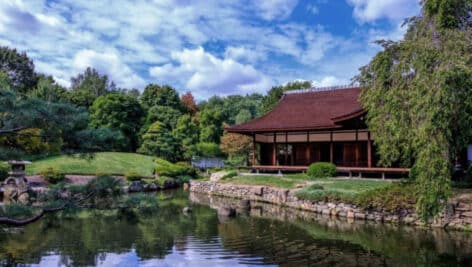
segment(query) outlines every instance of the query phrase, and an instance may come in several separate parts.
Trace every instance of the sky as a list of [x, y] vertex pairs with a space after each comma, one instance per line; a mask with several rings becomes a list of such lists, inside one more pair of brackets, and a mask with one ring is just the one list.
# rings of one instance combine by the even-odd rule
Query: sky
[[358, 68], [366, 64], [381, 48], [373, 42], [379, 39], [400, 40], [406, 30], [402, 25], [405, 18], [417, 15], [420, 11], [419, 0], [220, 0], [95, 0], [0, 0], [0, 46], [8, 46], [27, 53], [34, 61], [36, 70], [54, 77], [57, 82], [69, 87], [71, 78], [90, 66], [107, 75], [121, 88], [136, 88], [142, 90], [148, 83], [169, 84], [182, 93], [190, 90], [197, 99], [205, 99], [213, 95], [264, 93], [273, 86], [296, 80], [311, 80], [315, 87], [347, 84], [358, 72]]

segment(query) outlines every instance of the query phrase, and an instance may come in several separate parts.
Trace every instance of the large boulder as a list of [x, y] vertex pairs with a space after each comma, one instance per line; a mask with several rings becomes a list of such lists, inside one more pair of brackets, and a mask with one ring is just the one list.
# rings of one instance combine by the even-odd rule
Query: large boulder
[[128, 188], [128, 192], [142, 192], [144, 189], [144, 187], [141, 181], [133, 181]]

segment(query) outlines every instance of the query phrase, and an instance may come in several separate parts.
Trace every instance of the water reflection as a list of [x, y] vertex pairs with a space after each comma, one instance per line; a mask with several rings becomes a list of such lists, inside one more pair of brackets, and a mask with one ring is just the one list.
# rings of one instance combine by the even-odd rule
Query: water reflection
[[[82, 212], [78, 214], [54, 214], [24, 228], [3, 228], [0, 232], [0, 265], [10, 265], [21, 264], [47, 266], [208, 266], [250, 266], [259, 265], [292, 266], [472, 266], [472, 241], [468, 233], [424, 230], [412, 228], [335, 220], [319, 216], [315, 214], [266, 204], [256, 204], [250, 212], [241, 212], [235, 219], [220, 221], [215, 209], [222, 205], [237, 205], [237, 200], [193, 194], [189, 197], [186, 192], [176, 191], [155, 196], [161, 198], [159, 212], [152, 215], [119, 214], [115, 211], [104, 211]], [[182, 213], [182, 207], [192, 204], [193, 212], [186, 215]]]

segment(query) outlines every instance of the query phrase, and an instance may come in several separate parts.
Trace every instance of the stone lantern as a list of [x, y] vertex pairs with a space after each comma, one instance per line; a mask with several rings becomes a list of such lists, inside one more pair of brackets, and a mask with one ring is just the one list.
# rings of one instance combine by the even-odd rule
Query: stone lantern
[[23, 161], [13, 160], [5, 162], [11, 165], [12, 170], [9, 174], [9, 177], [4, 181], [3, 190], [3, 201], [6, 203], [13, 202], [17, 202], [24, 203], [28, 202], [29, 197], [28, 190], [28, 183], [26, 177], [26, 173], [25, 168], [27, 164], [32, 164], [28, 161]]

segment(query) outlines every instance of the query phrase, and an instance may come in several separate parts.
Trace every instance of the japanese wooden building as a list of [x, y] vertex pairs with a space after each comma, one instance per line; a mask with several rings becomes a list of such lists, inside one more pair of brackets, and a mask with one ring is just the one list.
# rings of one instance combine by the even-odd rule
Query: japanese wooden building
[[373, 144], [373, 137], [367, 127], [365, 121], [366, 112], [359, 101], [360, 87], [330, 87], [291, 91], [286, 92], [273, 110], [263, 116], [242, 124], [227, 127], [226, 131], [252, 136], [254, 145], [253, 168], [260, 170], [303, 170], [312, 163], [321, 161], [334, 163], [339, 171], [356, 172], [362, 172], [377, 171], [382, 173], [394, 171], [407, 172], [409, 169], [386, 169], [377, 167], [377, 158]]

